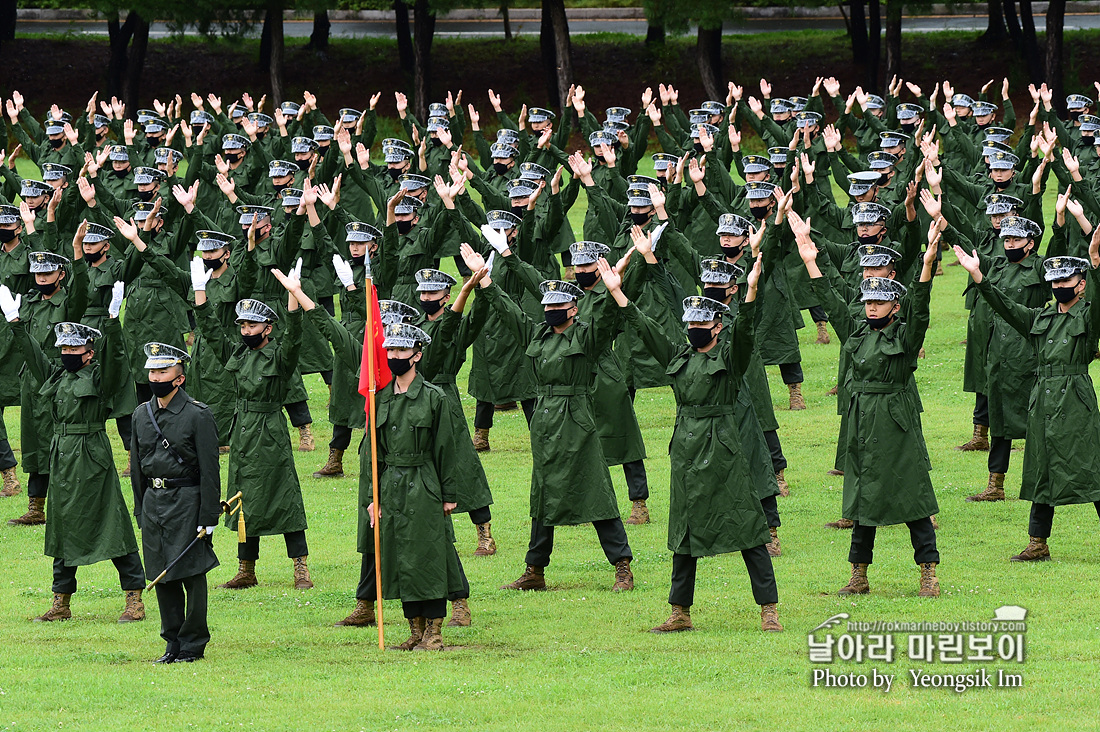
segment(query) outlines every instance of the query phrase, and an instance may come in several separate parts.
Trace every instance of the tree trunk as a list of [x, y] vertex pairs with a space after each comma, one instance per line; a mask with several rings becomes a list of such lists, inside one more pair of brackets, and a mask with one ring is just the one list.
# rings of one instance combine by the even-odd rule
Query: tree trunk
[[1004, 11], [1005, 21], [1009, 36], [1018, 49], [1022, 51], [1022, 33], [1018, 17], [1015, 6], [1015, 0], [1002, 0], [1002, 6]]
[[884, 78], [890, 80], [901, 74], [902, 11], [903, 7], [902, 0], [887, 0], [886, 7], [886, 65]]
[[127, 110], [135, 110], [139, 107], [140, 83], [147, 49], [149, 32], [149, 23], [135, 13], [131, 13], [135, 19], [132, 44], [126, 70], [126, 76], [123, 100]]
[[265, 11], [259, 47], [259, 53], [258, 68], [262, 70], [266, 70], [270, 68], [271, 56], [271, 32], [270, 14]]
[[1063, 73], [1063, 37], [1066, 0], [1050, 0], [1046, 17], [1046, 83], [1053, 92], [1053, 103], [1058, 112], [1064, 112]]
[[866, 81], [868, 91], [881, 92], [879, 85], [879, 67], [881, 51], [881, 22], [879, 0], [870, 0], [868, 18], [868, 54], [866, 68]]
[[17, 18], [17, 4], [16, 0], [0, 0], [0, 44], [6, 41], [14, 41], [15, 37]]
[[409, 14], [408, 7], [403, 0], [394, 0], [394, 6], [396, 25], [396, 33], [400, 65], [405, 74], [412, 74], [414, 67], [414, 53], [411, 38]]
[[506, 0], [500, 4], [500, 13], [502, 18], [505, 40], [512, 40], [513, 38], [510, 22], [510, 17], [509, 2]]
[[540, 45], [540, 50], [549, 107], [558, 108], [565, 98], [558, 98], [556, 53], [553, 28], [549, 14], [546, 9], [544, 0], [541, 16], [539, 41]]
[[720, 25], [718, 28], [706, 29], [700, 26], [698, 30], [696, 55], [698, 68], [706, 96], [710, 99], [719, 100], [724, 98], [720, 81], [721, 75], [721, 44], [722, 30]]
[[866, 18], [863, 0], [850, 0], [849, 34], [851, 43], [853, 62], [857, 64], [866, 64], [869, 52]]
[[[120, 24], [117, 14], [109, 14], [108, 23], [110, 50], [107, 73], [107, 87], [105, 98], [116, 97], [121, 99], [124, 95], [126, 70], [128, 61], [128, 47], [132, 37], [137, 16], [132, 10], [128, 15], [124, 23]], [[133, 115], [135, 109], [128, 109], [129, 114]]]
[[987, 45], [995, 45], [1005, 40], [1008, 36], [1005, 24], [1003, 0], [987, 0], [988, 25], [986, 30], [980, 38], [981, 42]]
[[1020, 15], [1022, 31], [1024, 57], [1027, 63], [1030, 81], [1036, 84], [1042, 83], [1045, 75], [1038, 45], [1031, 4], [1031, 0], [1020, 0]]
[[571, 41], [565, 9], [564, 0], [542, 0], [543, 35], [542, 39], [544, 64], [548, 59], [548, 46], [552, 46], [552, 63], [548, 70], [548, 90], [555, 99], [552, 106], [561, 106], [568, 97], [568, 91], [573, 82], [573, 75]]
[[284, 99], [284, 47], [283, 6], [282, 0], [269, 0], [265, 24], [270, 27], [270, 57], [269, 64], [271, 109], [275, 109]]
[[413, 93], [414, 99], [413, 107], [415, 115], [421, 120], [426, 120], [430, 102], [431, 86], [431, 47], [434, 35], [435, 15], [431, 10], [429, 0], [416, 0], [414, 7], [413, 41], [414, 73]]
[[664, 46], [666, 37], [665, 26], [652, 24], [648, 24], [645, 42], [646, 47]]
[[319, 52], [319, 55], [323, 56], [328, 47], [330, 37], [331, 23], [328, 16], [327, 10], [322, 10], [314, 14], [313, 28], [308, 45], [309, 48]]

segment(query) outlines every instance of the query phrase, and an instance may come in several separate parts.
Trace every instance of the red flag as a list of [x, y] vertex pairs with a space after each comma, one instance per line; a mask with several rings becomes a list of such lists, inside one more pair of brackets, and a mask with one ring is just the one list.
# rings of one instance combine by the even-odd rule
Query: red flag
[[377, 391], [386, 386], [391, 379], [391, 372], [389, 371], [386, 352], [382, 345], [385, 339], [381, 319], [376, 288], [371, 283], [369, 300], [371, 329], [365, 332], [362, 354], [358, 392], [366, 398], [371, 388], [369, 363], [368, 356], [372, 347], [374, 350], [374, 386]]

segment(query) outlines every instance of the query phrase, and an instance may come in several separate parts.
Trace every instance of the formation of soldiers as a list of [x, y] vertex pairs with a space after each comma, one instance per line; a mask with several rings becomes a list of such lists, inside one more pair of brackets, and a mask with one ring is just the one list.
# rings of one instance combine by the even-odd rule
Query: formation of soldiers
[[[492, 491], [477, 453], [489, 451], [494, 411], [522, 407], [531, 435], [530, 536], [524, 571], [506, 590], [546, 590], [555, 527], [591, 523], [614, 574], [613, 592], [634, 587], [627, 524], [649, 523], [646, 451], [633, 405], [637, 390], [670, 386], [675, 397], [668, 525], [671, 615], [654, 632], [689, 630], [698, 558], [741, 551], [764, 631], [782, 631], [772, 559], [781, 556], [779, 500], [791, 492], [765, 366], [778, 366], [793, 411], [806, 409], [798, 334], [807, 311], [822, 342], [842, 340], [835, 393], [841, 418], [833, 474], [844, 476], [843, 504], [828, 528], [851, 530], [850, 579], [840, 594], [867, 594], [876, 527], [905, 523], [911, 532], [921, 597], [938, 597], [935, 497], [915, 377], [929, 320], [930, 292], [946, 248], [970, 274], [964, 389], [975, 395], [973, 438], [958, 449], [988, 452], [989, 485], [967, 501], [1002, 501], [1013, 440], [1025, 439], [1021, 497], [1032, 502], [1028, 544], [1012, 561], [1047, 561], [1055, 506], [1100, 501], [1100, 445], [1100, 418], [1088, 370], [1100, 337], [1100, 303], [1090, 271], [1100, 263], [1100, 200], [1096, 189], [1100, 120], [1083, 94], [1067, 97], [1068, 121], [1056, 116], [1049, 89], [1029, 87], [1033, 108], [1019, 126], [1006, 81], [971, 98], [945, 82], [930, 92], [894, 79], [885, 98], [856, 89], [845, 98], [836, 79], [818, 78], [806, 97], [777, 98], [762, 79], [759, 99], [731, 81], [726, 99], [681, 106], [676, 88], [645, 89], [639, 111], [611, 106], [600, 122], [577, 85], [560, 111], [524, 106], [514, 118], [490, 89], [497, 136], [486, 136], [478, 110], [449, 93], [421, 123], [395, 95], [405, 137], [376, 141], [378, 93], [364, 112], [346, 107], [328, 119], [312, 94], [264, 113], [264, 100], [181, 97], [128, 117], [123, 104], [92, 99], [79, 115], [53, 107], [40, 123], [15, 92], [5, 103], [5, 138], [19, 142], [0, 170], [0, 406], [21, 405], [20, 440], [28, 510], [9, 525], [46, 525], [45, 554], [53, 559], [53, 604], [37, 621], [67, 620], [79, 566], [111, 559], [127, 599], [120, 623], [144, 619], [143, 582], [156, 577], [167, 663], [198, 660], [208, 641], [205, 573], [218, 564], [210, 540], [223, 510], [241, 512], [237, 573], [222, 589], [257, 586], [260, 536], [283, 535], [296, 589], [310, 589], [306, 517], [287, 421], [298, 431], [298, 451], [315, 449], [303, 374], [320, 374], [329, 391], [330, 452], [314, 478], [341, 478], [355, 432], [367, 425], [361, 383], [370, 278], [377, 289], [385, 352], [374, 439], [359, 440], [359, 551], [363, 557], [355, 609], [338, 625], [373, 625], [377, 582], [386, 599], [400, 599], [411, 635], [398, 649], [439, 650], [449, 601], [452, 627], [471, 624], [470, 586], [454, 543], [453, 513], [467, 513], [477, 532], [476, 556], [493, 556]], [[128, 466], [146, 561], [143, 565], [105, 431], [110, 420], [130, 452]], [[23, 491], [6, 432], [0, 431], [4, 497]], [[467, 428], [456, 378], [469, 355], [474, 431]], [[632, 511], [621, 518], [609, 470], [622, 465]], [[1044, 227], [1043, 194], [1053, 171], [1060, 190], [1051, 225]], [[227, 502], [220, 503], [219, 453], [228, 453]], [[580, 233], [568, 221], [583, 187], [586, 204]], [[18, 154], [29, 156], [42, 180], [19, 176]], [[381, 577], [376, 576], [372, 526], [381, 529]], [[763, 141], [764, 155], [742, 151], [750, 132]], [[381, 508], [372, 503], [372, 465], [377, 465]], [[825, 125], [826, 95], [838, 119]], [[459, 278], [439, 269], [451, 258]], [[586, 146], [569, 152], [576, 131]]]

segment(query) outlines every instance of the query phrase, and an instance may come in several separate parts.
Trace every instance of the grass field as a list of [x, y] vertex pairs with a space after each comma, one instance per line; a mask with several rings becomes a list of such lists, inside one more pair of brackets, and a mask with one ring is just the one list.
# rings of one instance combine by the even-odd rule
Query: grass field
[[[933, 287], [932, 322], [917, 375], [940, 512], [941, 599], [917, 599], [918, 575], [904, 527], [880, 531], [869, 596], [852, 601], [834, 594], [848, 579], [848, 534], [820, 527], [840, 514], [841, 481], [829, 477], [839, 419], [827, 390], [834, 384], [839, 345], [814, 346], [812, 327], [801, 331], [807, 411], [786, 412], [786, 391], [775, 369], [768, 370], [789, 466], [790, 497], [781, 499], [783, 556], [775, 561], [784, 634], [763, 634], [741, 558], [729, 554], [701, 561], [693, 617], [697, 632], [657, 637], [645, 631], [665, 619], [671, 561], [666, 546], [669, 470], [667, 450], [675, 404], [668, 389], [642, 391], [635, 404], [649, 453], [652, 525], [627, 528], [634, 554], [635, 592], [611, 594], [612, 575], [590, 526], [559, 529], [553, 561], [546, 573], [551, 592], [522, 594], [496, 589], [521, 573], [528, 534], [529, 439], [521, 412], [498, 413], [484, 463], [495, 497], [493, 529], [501, 551], [492, 558], [474, 558], [475, 532], [465, 515], [455, 518], [458, 547], [472, 586], [473, 627], [444, 630], [447, 652], [429, 655], [378, 651], [375, 630], [331, 627], [351, 609], [360, 563], [355, 548], [357, 466], [347, 460], [348, 478], [322, 481], [309, 477], [325, 461], [327, 391], [318, 376], [307, 377], [319, 451], [295, 455], [308, 513], [314, 590], [293, 591], [291, 565], [278, 538], [264, 539], [257, 571], [261, 586], [242, 592], [211, 589], [211, 641], [204, 663], [155, 667], [147, 663], [162, 653], [155, 598], [147, 598], [148, 621], [124, 626], [114, 623], [124, 604], [110, 563], [81, 568], [70, 623], [30, 624], [50, 602], [50, 561], [42, 555], [43, 529], [0, 526], [0, 550], [5, 572], [0, 588], [0, 728], [109, 730], [127, 727], [290, 730], [469, 729], [608, 730], [723, 729], [927, 729], [932, 725], [964, 730], [1036, 728], [1095, 729], [1099, 621], [1094, 602], [1098, 574], [1097, 519], [1091, 505], [1058, 510], [1050, 564], [1014, 565], [1006, 560], [1025, 545], [1028, 503], [966, 504], [963, 499], [986, 484], [985, 454], [964, 454], [950, 449], [970, 437], [972, 396], [961, 392], [966, 272], [951, 266]], [[899, 674], [892, 691], [811, 688], [806, 634], [826, 618], [844, 611], [855, 620], [984, 621], [1006, 603], [1029, 609], [1027, 663], [985, 665], [1024, 675], [1024, 688], [955, 691], [911, 688], [907, 668], [943, 673], [974, 671], [976, 665], [916, 664], [904, 657], [904, 635], [896, 663], [833, 664], [833, 671]], [[234, 537], [221, 528], [214, 540], [223, 565], [210, 573], [211, 586], [229, 579], [236, 567]], [[408, 632], [397, 603], [385, 604], [387, 641], [400, 642]], [[0, 501], [0, 518], [15, 517], [26, 508], [25, 494]], [[1019, 487], [1021, 452], [1015, 452], [1006, 487], [1013, 496]], [[621, 470], [612, 469], [622, 511], [630, 510]], [[18, 408], [3, 415], [18, 453]], [[111, 425], [119, 467], [125, 456]]]

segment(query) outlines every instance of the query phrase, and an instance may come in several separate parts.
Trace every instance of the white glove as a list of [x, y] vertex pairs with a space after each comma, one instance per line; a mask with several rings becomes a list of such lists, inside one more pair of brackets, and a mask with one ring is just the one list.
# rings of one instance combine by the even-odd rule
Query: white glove
[[301, 280], [301, 272], [303, 264], [303, 261], [301, 257], [299, 257], [294, 266], [292, 270], [293, 277], [300, 282]]
[[196, 533], [200, 532], [204, 530], [206, 537], [211, 537], [216, 527], [214, 526], [205, 526], [199, 525], [197, 528]]
[[482, 225], [481, 230], [485, 238], [492, 247], [503, 256], [505, 251], [509, 249], [507, 237], [502, 231], [495, 229], [488, 225]]
[[190, 263], [190, 271], [192, 288], [196, 292], [205, 291], [208, 282], [212, 274], [212, 270], [208, 270], [200, 258], [193, 258]]
[[351, 265], [338, 254], [334, 254], [332, 258], [332, 262], [338, 278], [345, 288], [350, 287], [354, 284], [352, 269]]
[[486, 261], [486, 265], [491, 275], [492, 269], [495, 261], [496, 251], [491, 252], [489, 257]]
[[661, 236], [668, 225], [667, 221], [654, 228], [651, 235], [651, 251], [656, 252], [658, 242]]
[[21, 301], [21, 295], [16, 295], [13, 297], [11, 292], [6, 285], [0, 285], [0, 307], [7, 322], [13, 322], [18, 319]]
[[117, 318], [121, 310], [124, 297], [124, 283], [120, 281], [116, 281], [112, 287], [112, 293], [110, 302], [108, 306], [108, 313], [110, 318]]

